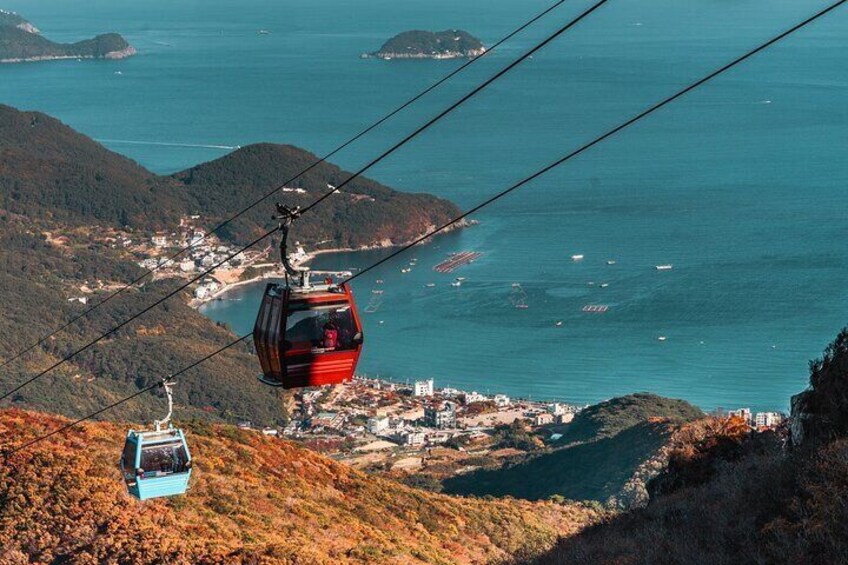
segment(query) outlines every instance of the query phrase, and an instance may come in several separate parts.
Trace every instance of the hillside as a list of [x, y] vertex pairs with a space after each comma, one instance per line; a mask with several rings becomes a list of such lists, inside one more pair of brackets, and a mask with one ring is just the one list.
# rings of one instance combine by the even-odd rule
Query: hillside
[[64, 44], [53, 42], [42, 36], [37, 28], [17, 14], [0, 11], [0, 63], [13, 63], [65, 59], [119, 59], [135, 55], [135, 49], [121, 36], [115, 33], [108, 33], [74, 43]]
[[645, 393], [640, 393], [617, 398], [586, 408], [577, 415], [572, 423], [560, 427], [563, 437], [553, 449], [518, 458], [503, 467], [481, 469], [445, 480], [443, 484], [445, 493], [502, 496], [510, 496], [531, 500], [538, 500], [556, 497], [614, 503], [619, 497], [623, 500], [634, 497], [633, 490], [645, 488], [644, 482], [656, 473], [656, 465], [649, 464], [666, 445], [679, 424], [703, 417], [703, 413], [685, 401], [665, 398]]
[[[139, 503], [127, 496], [115, 463], [122, 447], [125, 425], [88, 424], [14, 455], [0, 471], [0, 562], [11, 564], [36, 563], [292, 563], [480, 563], [519, 557], [524, 559], [550, 548], [558, 535], [569, 535], [598, 517], [594, 512], [579, 504], [530, 503], [521, 501], [462, 499], [422, 492], [391, 481], [370, 477], [285, 441], [225, 426], [190, 425], [187, 432], [196, 465], [189, 493], [183, 497]], [[64, 422], [60, 418], [32, 412], [0, 410], [0, 435], [4, 444], [19, 441]]]
[[[332, 241], [332, 247], [355, 248], [374, 245], [406, 242], [458, 214], [458, 209], [452, 203], [429, 195], [398, 192], [366, 177], [358, 177], [297, 222], [293, 237], [307, 244], [327, 240]], [[221, 158], [175, 174], [170, 179], [179, 183], [180, 192], [185, 194], [187, 206], [215, 219], [222, 219], [274, 189], [315, 162], [319, 157], [291, 145], [255, 144], [240, 149]], [[282, 201], [287, 204], [305, 206], [349, 178], [353, 174], [329, 163], [321, 163], [292, 184], [306, 192], [283, 192], [259, 206], [225, 228], [223, 235], [237, 241], [243, 241], [257, 236], [260, 229], [269, 225], [269, 210], [274, 201]]]
[[[204, 225], [212, 225], [237, 210], [279, 178], [313, 157], [297, 148], [266, 145], [248, 147], [210, 165], [197, 167], [192, 180], [157, 176], [46, 115], [0, 106], [0, 243], [4, 251], [0, 256], [0, 330], [6, 338], [0, 342], [0, 360], [7, 359], [120, 286], [142, 274], [131, 252], [108, 242], [117, 228], [137, 240], [160, 228], [175, 228], [183, 215], [201, 211]], [[233, 340], [233, 334], [188, 307], [186, 295], [173, 298], [16, 394], [8, 402], [77, 417], [129, 394]], [[338, 245], [380, 245], [387, 239], [403, 241], [428, 224], [444, 221], [456, 209], [452, 204], [428, 195], [401, 194], [366, 178], [351, 184], [351, 189], [374, 195], [374, 201], [361, 201], [345, 191], [303, 218], [303, 230], [298, 226], [295, 237], [307, 244], [319, 236]], [[180, 415], [233, 422], [245, 418], [259, 425], [282, 423], [287, 419], [284, 394], [258, 383], [255, 376], [260, 370], [248, 344], [231, 350], [184, 376], [175, 392]], [[176, 284], [173, 280], [149, 283], [120, 295], [90, 316], [3, 369], [4, 391], [27, 379], [158, 299]], [[105, 414], [109, 418], [148, 419], [162, 410], [162, 400], [149, 393], [123, 406], [119, 414]], [[246, 219], [230, 237], [238, 241], [270, 223], [270, 207], [260, 207], [248, 217], [262, 223], [251, 225]], [[327, 163], [304, 182], [312, 191], [345, 173]]]
[[848, 430], [845, 424], [848, 411], [848, 397], [844, 393], [848, 379], [848, 328], [828, 347], [821, 359], [811, 363], [810, 387], [793, 404], [791, 443], [786, 432], [741, 435], [731, 426], [713, 427], [709, 434], [695, 434], [695, 440], [673, 446], [672, 465], [651, 484], [651, 503], [644, 508], [614, 516], [574, 537], [563, 538], [555, 550], [532, 562], [541, 565], [579, 562], [624, 565], [663, 563], [691, 564], [710, 563], [844, 563], [848, 550]]
[[480, 40], [465, 31], [459, 30], [447, 30], [439, 32], [413, 30], [400, 33], [386, 41], [380, 49], [370, 54], [370, 56], [385, 59], [403, 58], [412, 59], [440, 59], [478, 56], [485, 52], [485, 48]]
[[578, 413], [572, 422], [563, 429], [563, 436], [558, 443], [567, 444], [574, 442], [582, 442], [611, 437], [633, 426], [652, 418], [661, 418], [676, 423], [681, 423], [703, 417], [703, 411], [683, 400], [667, 398], [644, 392], [616, 398], [590, 406]]
[[[55, 119], [38, 112], [22, 112], [0, 104], [0, 209], [35, 219], [48, 218], [70, 226], [87, 226], [95, 223], [111, 227], [127, 227], [145, 232], [175, 227], [182, 215], [201, 214], [207, 226], [214, 226], [294, 176], [317, 159], [316, 155], [289, 145], [259, 144], [248, 146], [216, 160], [170, 176], [157, 176], [127, 158], [112, 152]], [[429, 226], [442, 223], [459, 211], [452, 203], [426, 194], [401, 193], [367, 178], [357, 178], [300, 220], [292, 236], [307, 245], [326, 240], [329, 247], [353, 247], [404, 242], [422, 233]], [[281, 201], [291, 205], [307, 204], [328, 191], [328, 184], [336, 186], [352, 174], [324, 162], [294, 183], [307, 193], [281, 192], [234, 221], [221, 236], [239, 244], [249, 241], [270, 226], [274, 202]]]

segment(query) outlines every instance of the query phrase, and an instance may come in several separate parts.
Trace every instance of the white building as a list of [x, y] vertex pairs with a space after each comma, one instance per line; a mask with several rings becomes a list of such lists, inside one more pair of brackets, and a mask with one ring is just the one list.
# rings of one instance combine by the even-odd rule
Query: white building
[[377, 417], [369, 418], [367, 424], [368, 430], [371, 434], [376, 435], [380, 435], [385, 433], [389, 428], [389, 418], [384, 416], [382, 417]]
[[412, 430], [406, 430], [401, 432], [395, 437], [402, 445], [415, 446], [423, 445], [426, 440], [426, 435], [424, 431], [417, 429]]
[[728, 417], [738, 417], [742, 419], [749, 424], [753, 423], [752, 414], [750, 408], [741, 408], [737, 410], [732, 410], [728, 411]]
[[186, 272], [193, 272], [195, 269], [195, 265], [194, 261], [189, 260], [185, 260], [181, 262], [179, 266], [181, 271]]
[[434, 379], [429, 379], [424, 381], [416, 381], [414, 384], [413, 394], [417, 397], [426, 396], [432, 396], [434, 392]]
[[571, 411], [567, 405], [559, 403], [550, 403], [546, 407], [547, 412], [555, 416], [562, 416], [571, 412]]
[[479, 393], [475, 391], [465, 394], [465, 404], [471, 404], [477, 402], [482, 402], [488, 400], [486, 396]]
[[511, 399], [507, 395], [501, 394], [496, 394], [493, 398], [494, 403], [500, 408], [507, 407], [511, 405]]
[[159, 247], [166, 247], [168, 244], [167, 234], [155, 234], [151, 239], [154, 246]]
[[754, 419], [756, 427], [771, 427], [779, 425], [782, 422], [783, 418], [782, 414], [775, 412], [757, 412]]
[[456, 407], [452, 402], [446, 401], [437, 405], [426, 406], [424, 410], [424, 420], [427, 426], [439, 429], [455, 428], [456, 424]]
[[195, 289], [194, 294], [195, 298], [202, 299], [208, 298], [212, 295], [218, 290], [220, 286], [218, 282], [214, 281], [209, 281], [211, 282], [206, 282], [200, 285]]
[[553, 414], [547, 412], [543, 412], [535, 415], [533, 421], [534, 425], [538, 426], [550, 424], [554, 423], [554, 418]]

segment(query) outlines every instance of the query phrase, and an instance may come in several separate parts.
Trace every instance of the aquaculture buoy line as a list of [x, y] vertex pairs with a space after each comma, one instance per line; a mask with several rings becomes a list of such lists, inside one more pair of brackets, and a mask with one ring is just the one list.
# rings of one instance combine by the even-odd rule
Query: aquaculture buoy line
[[[149, 276], [204, 241], [207, 237], [217, 232], [278, 192], [288, 185], [346, 148], [451, 79], [481, 58], [486, 56], [507, 41], [549, 14], [567, 0], [559, 0], [496, 42], [478, 57], [471, 58], [446, 75], [353, 136], [328, 153], [317, 159], [295, 175], [210, 230], [191, 244], [180, 249], [154, 268], [146, 271], [87, 309], [72, 318], [61, 326], [42, 337], [36, 342], [19, 351], [0, 364], [2, 368], [39, 346], [125, 291], [135, 286]], [[108, 142], [122, 140], [99, 140]]]
[[[359, 276], [388, 261], [453, 224], [524, 185], [644, 118], [661, 108], [727, 71], [848, 2], [848, 0], [839, 0], [778, 35], [754, 48], [725, 65], [650, 107], [628, 120], [606, 132], [583, 146], [546, 166], [470, 209], [451, 221], [429, 232], [415, 241], [399, 249], [391, 254], [338, 284], [342, 286]], [[18, 447], [7, 449], [5, 453], [7, 458], [13, 454], [77, 425], [159, 386], [164, 386], [174, 377], [192, 368], [250, 337], [250, 333], [232, 342], [153, 385], [137, 392], [108, 406], [46, 434], [28, 441]]]
[[[299, 211], [301, 215], [309, 211], [403, 146], [482, 91], [514, 68], [573, 27], [610, 0], [599, 0], [524, 53], [429, 120], [366, 164], [338, 185]], [[89, 342], [65, 356], [54, 364], [0, 396], [1, 401], [80, 354], [134, 320], [180, 292], [243, 252], [275, 233], [281, 230], [279, 226], [271, 229], [172, 291], [153, 303]]]

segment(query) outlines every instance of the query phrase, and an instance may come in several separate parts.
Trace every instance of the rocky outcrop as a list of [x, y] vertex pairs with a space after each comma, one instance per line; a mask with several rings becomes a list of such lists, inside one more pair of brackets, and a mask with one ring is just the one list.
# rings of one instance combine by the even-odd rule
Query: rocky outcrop
[[810, 362], [810, 388], [792, 397], [790, 429], [792, 446], [817, 445], [837, 438], [848, 437], [848, 328], [842, 330], [835, 340], [824, 350], [823, 358]]

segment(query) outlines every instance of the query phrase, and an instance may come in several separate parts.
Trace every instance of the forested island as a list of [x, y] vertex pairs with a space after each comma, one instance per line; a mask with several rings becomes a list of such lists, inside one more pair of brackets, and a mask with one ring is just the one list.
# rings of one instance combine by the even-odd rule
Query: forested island
[[448, 30], [437, 32], [414, 30], [401, 33], [393, 37], [384, 43], [380, 49], [372, 53], [363, 54], [365, 58], [372, 57], [386, 60], [397, 59], [448, 59], [479, 56], [485, 53], [485, 47], [479, 39], [462, 30]]
[[35, 26], [16, 13], [0, 10], [0, 63], [14, 63], [66, 59], [122, 59], [134, 55], [137, 51], [118, 33], [108, 33], [74, 43], [68, 44], [58, 43], [43, 37]]

